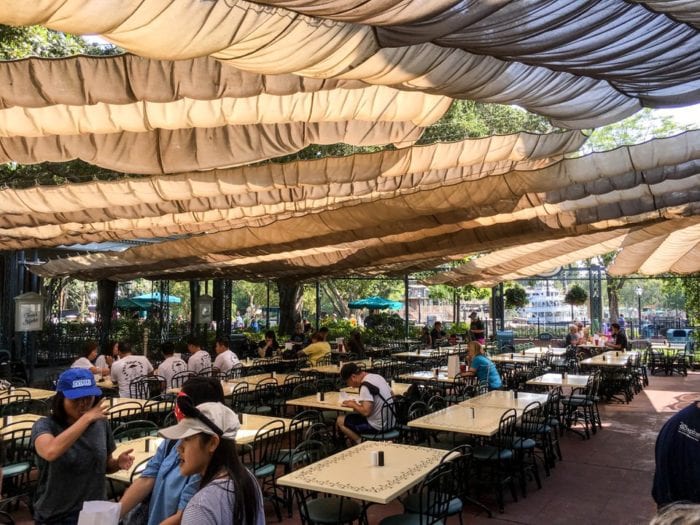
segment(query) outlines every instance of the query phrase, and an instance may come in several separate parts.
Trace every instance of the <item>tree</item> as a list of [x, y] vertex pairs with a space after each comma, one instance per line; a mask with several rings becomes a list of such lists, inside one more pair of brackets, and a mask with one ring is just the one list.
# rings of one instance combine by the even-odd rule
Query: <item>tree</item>
[[572, 322], [574, 319], [574, 312], [573, 307], [583, 305], [588, 300], [588, 295], [584, 289], [579, 284], [574, 284], [567, 292], [564, 299], [564, 302], [571, 305], [571, 310]]
[[506, 308], [511, 309], [522, 308], [526, 306], [528, 302], [528, 299], [526, 291], [523, 287], [515, 283], [514, 285], [506, 289], [504, 293], [506, 301]]

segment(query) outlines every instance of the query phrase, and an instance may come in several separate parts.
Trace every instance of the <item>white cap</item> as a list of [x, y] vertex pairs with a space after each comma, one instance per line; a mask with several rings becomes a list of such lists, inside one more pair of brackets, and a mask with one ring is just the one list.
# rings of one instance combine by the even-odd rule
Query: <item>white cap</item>
[[[234, 440], [241, 425], [236, 414], [230, 409], [221, 403], [215, 402], [209, 402], [200, 404], [196, 407], [202, 415], [208, 419], [222, 431], [221, 438]], [[159, 431], [159, 435], [167, 439], [178, 440], [200, 433], [211, 435], [220, 435], [216, 431], [199, 418], [193, 417], [185, 417], [176, 425], [168, 427]]]

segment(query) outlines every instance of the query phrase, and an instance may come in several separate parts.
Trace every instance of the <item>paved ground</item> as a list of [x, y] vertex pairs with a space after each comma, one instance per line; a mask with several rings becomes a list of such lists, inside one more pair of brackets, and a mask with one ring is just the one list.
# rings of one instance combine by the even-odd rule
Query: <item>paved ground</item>
[[[647, 524], [654, 514], [655, 506], [650, 494], [654, 467], [654, 444], [658, 431], [671, 414], [688, 405], [692, 400], [700, 398], [700, 371], [686, 377], [651, 377], [649, 387], [628, 405], [613, 404], [601, 405], [604, 429], [586, 442], [571, 432], [562, 438], [564, 461], [557, 464], [549, 478], [543, 478], [543, 490], [536, 490], [534, 483], [530, 484], [527, 498], [514, 502], [507, 496], [504, 514], [496, 513], [492, 519], [471, 509], [464, 511], [464, 522], [468, 524], [574, 524], [579, 525], [604, 523], [608, 525]], [[369, 510], [370, 524], [378, 523], [384, 516], [401, 512], [400, 504], [395, 502], [386, 506], [375, 505]], [[31, 523], [25, 510], [15, 514], [18, 523]], [[295, 510], [295, 518], [283, 520], [286, 525], [298, 524], [299, 520]], [[457, 518], [451, 518], [449, 523], [457, 523]]]

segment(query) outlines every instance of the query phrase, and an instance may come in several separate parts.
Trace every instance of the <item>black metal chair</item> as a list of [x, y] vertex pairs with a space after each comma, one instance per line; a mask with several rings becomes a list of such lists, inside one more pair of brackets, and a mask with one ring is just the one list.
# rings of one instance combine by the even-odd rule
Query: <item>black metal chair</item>
[[5, 462], [3, 466], [3, 493], [10, 497], [26, 497], [31, 503], [33, 488], [33, 484], [31, 480], [31, 473], [34, 466], [34, 451], [31, 445], [31, 428], [27, 428], [26, 424], [20, 422], [11, 423], [3, 428], [1, 434], [5, 449]]
[[181, 388], [186, 381], [192, 377], [196, 376], [195, 373], [188, 370], [184, 370], [175, 374], [171, 379], [172, 388]]
[[381, 428], [375, 433], [369, 433], [361, 434], [360, 436], [363, 441], [391, 441], [398, 440], [401, 434], [397, 425], [398, 424], [393, 404], [393, 398], [383, 400], [380, 411], [381, 417]]
[[537, 484], [538, 488], [542, 488], [535, 450], [537, 446], [537, 440], [540, 435], [539, 429], [543, 421], [543, 411], [542, 406], [539, 402], [535, 401], [526, 406], [521, 417], [521, 422], [516, 428], [516, 435], [512, 447], [515, 452], [515, 459], [521, 490], [523, 497], [527, 496], [527, 476], [530, 472]]
[[108, 413], [111, 428], [113, 430], [125, 422], [143, 419], [143, 406], [140, 402], [133, 401], [119, 403], [109, 408]]
[[429, 472], [420, 485], [417, 492], [417, 512], [388, 516], [380, 521], [380, 525], [434, 525], [444, 523], [450, 513], [450, 501], [457, 501], [458, 494], [455, 489], [455, 482], [454, 463], [447, 461], [439, 464]]
[[247, 466], [252, 473], [260, 483], [264, 497], [272, 503], [278, 519], [281, 522], [280, 502], [285, 503], [284, 498], [279, 496], [276, 482], [277, 476], [277, 465], [276, 461], [279, 457], [285, 431], [284, 421], [274, 420], [261, 427], [257, 432], [252, 445], [251, 458], [252, 462]]
[[130, 421], [127, 421], [114, 428], [113, 433], [115, 441], [119, 442], [152, 436], [156, 436], [159, 428], [157, 424], [152, 421], [146, 420], [134, 420]]
[[498, 432], [489, 443], [475, 447], [473, 453], [475, 464], [479, 473], [476, 478], [479, 483], [495, 487], [497, 499], [500, 513], [504, 511], [503, 487], [508, 484], [513, 498], [517, 503], [517, 494], [514, 476], [512, 472], [514, 453], [512, 448], [515, 436], [516, 412], [513, 408], [503, 413], [500, 419]]

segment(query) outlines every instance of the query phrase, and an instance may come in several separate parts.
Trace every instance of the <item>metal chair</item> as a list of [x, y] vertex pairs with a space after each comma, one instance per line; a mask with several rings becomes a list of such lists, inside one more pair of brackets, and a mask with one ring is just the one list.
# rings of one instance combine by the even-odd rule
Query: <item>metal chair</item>
[[156, 436], [159, 428], [157, 424], [148, 420], [133, 420], [131, 421], [127, 421], [114, 428], [113, 433], [115, 441], [119, 442], [152, 436]]
[[285, 503], [285, 499], [277, 494], [278, 487], [276, 483], [277, 475], [277, 467], [276, 460], [279, 456], [285, 430], [284, 421], [274, 420], [261, 427], [257, 432], [253, 442], [251, 455], [252, 461], [247, 467], [261, 484], [263, 496], [272, 503], [278, 519], [281, 522], [281, 512], [279, 502]]

